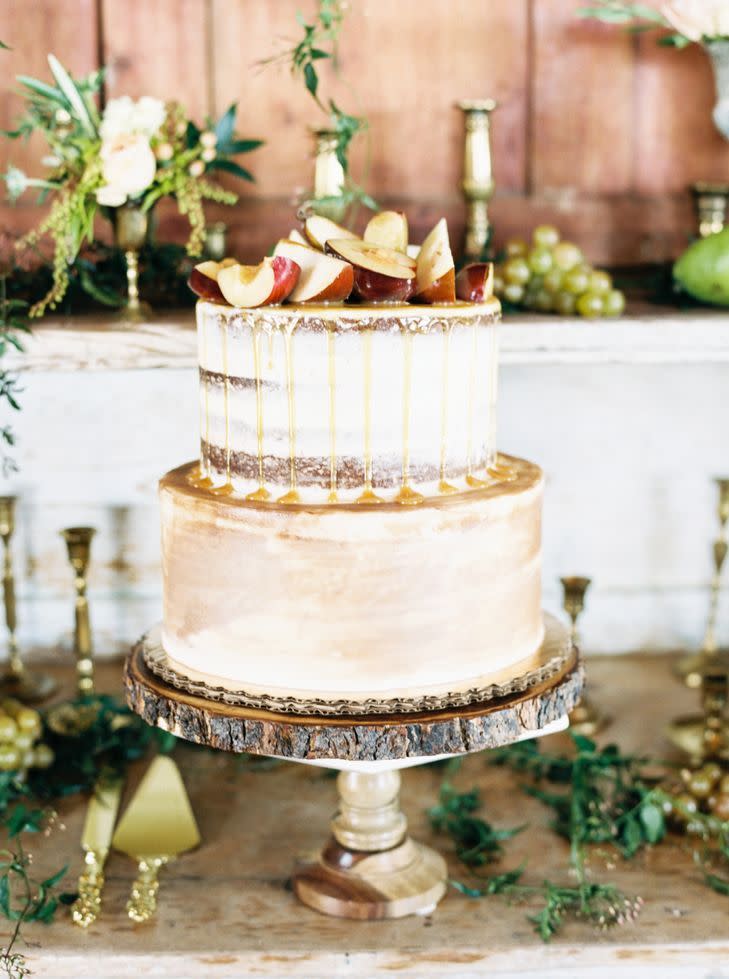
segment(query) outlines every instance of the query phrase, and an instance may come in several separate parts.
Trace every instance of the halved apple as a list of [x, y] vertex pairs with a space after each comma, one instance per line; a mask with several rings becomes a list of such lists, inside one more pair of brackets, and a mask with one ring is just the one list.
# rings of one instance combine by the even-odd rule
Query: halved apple
[[494, 268], [492, 263], [472, 263], [461, 269], [455, 279], [456, 297], [460, 300], [477, 303], [483, 302], [493, 297]]
[[280, 303], [290, 295], [297, 283], [300, 273], [299, 264], [283, 256], [266, 257], [258, 266], [245, 266], [237, 264], [221, 270], [218, 276], [218, 284], [225, 299], [232, 306], [250, 308]]
[[391, 210], [386, 210], [375, 214], [368, 223], [365, 229], [363, 239], [368, 243], [393, 249], [405, 253], [408, 245], [408, 222], [405, 213]]
[[290, 240], [299, 244], [311, 247], [309, 240], [297, 229], [292, 228], [288, 235], [288, 239], [282, 239], [285, 240]]
[[360, 239], [343, 238], [345, 239], [330, 239], [327, 243], [325, 251], [354, 266], [354, 291], [362, 300], [372, 302], [403, 302], [408, 300], [413, 293], [415, 282], [415, 270], [407, 264], [407, 257], [400, 252], [384, 247], [369, 244]]
[[188, 287], [200, 298], [211, 302], [225, 303], [225, 299], [218, 284], [218, 275], [220, 270], [237, 264], [234, 258], [225, 258], [221, 262], [205, 261], [197, 264], [191, 271], [188, 280]]
[[416, 301], [431, 304], [455, 301], [455, 266], [450, 247], [446, 221], [443, 217], [429, 233], [422, 244], [417, 260], [417, 277], [414, 297]]
[[282, 256], [295, 262], [301, 270], [298, 282], [288, 298], [295, 303], [330, 302], [341, 302], [347, 299], [352, 291], [354, 282], [354, 270], [351, 264], [289, 239], [281, 239], [274, 248], [274, 256]]
[[305, 234], [311, 244], [323, 252], [329, 239], [352, 239], [361, 240], [359, 236], [326, 217], [314, 213], [306, 219], [304, 227]]

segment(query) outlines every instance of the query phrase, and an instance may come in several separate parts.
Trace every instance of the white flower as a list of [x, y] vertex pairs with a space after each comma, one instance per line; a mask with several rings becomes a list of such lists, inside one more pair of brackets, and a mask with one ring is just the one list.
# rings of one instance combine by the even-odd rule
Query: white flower
[[96, 197], [98, 204], [104, 206], [115, 207], [123, 205], [126, 201], [126, 194], [111, 185], [106, 185], [96, 190]]
[[725, 0], [673, 0], [662, 7], [663, 16], [677, 32], [694, 42], [700, 42], [704, 39], [715, 39], [729, 36], [729, 3]]
[[136, 101], [127, 95], [109, 101], [104, 110], [100, 127], [100, 132], [103, 142], [121, 135], [136, 134], [143, 135], [149, 140], [157, 133], [165, 121], [166, 111], [164, 101], [145, 95]]
[[142, 134], [128, 134], [115, 137], [102, 143], [100, 154], [102, 162], [102, 171], [105, 183], [97, 192], [97, 199], [99, 203], [111, 206], [119, 206], [128, 198], [136, 197], [149, 187], [153, 181], [156, 173], [156, 159], [147, 139]]
[[196, 178], [201, 176], [205, 171], [205, 163], [201, 160], [195, 160], [190, 164], [188, 168], [188, 172], [191, 176]]

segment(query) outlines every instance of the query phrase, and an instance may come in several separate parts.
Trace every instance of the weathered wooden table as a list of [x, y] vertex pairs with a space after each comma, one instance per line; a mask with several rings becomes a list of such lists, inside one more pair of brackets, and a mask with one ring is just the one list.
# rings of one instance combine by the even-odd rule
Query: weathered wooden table
[[[528, 906], [510, 905], [501, 897], [473, 900], [451, 891], [430, 918], [408, 918], [387, 922], [356, 922], [325, 917], [301, 905], [286, 886], [296, 855], [318, 848], [336, 800], [334, 781], [323, 771], [294, 764], [266, 764], [181, 744], [176, 751], [200, 826], [203, 846], [163, 870], [158, 918], [151, 924], [133, 925], [123, 908], [135, 873], [131, 861], [115, 853], [109, 857], [102, 918], [86, 933], [71, 925], [63, 909], [53, 925], [26, 927], [27, 953], [34, 975], [61, 978], [92, 976], [107, 979], [132, 976], [201, 977], [357, 977], [491, 977], [538, 976], [542, 979], [644, 979], [686, 979], [729, 975], [729, 900], [705, 888], [680, 837], [626, 863], [615, 857], [615, 867], [606, 867], [609, 855], [592, 857], [595, 873], [646, 899], [639, 922], [602, 935], [581, 923], [570, 923], [552, 944], [544, 946], [527, 921]], [[669, 751], [660, 729], [675, 715], [692, 709], [697, 696], [679, 686], [670, 673], [670, 657], [635, 656], [587, 659], [591, 694], [616, 719], [604, 738], [616, 738], [623, 748], [666, 755]], [[454, 781], [461, 788], [479, 787], [485, 800], [484, 815], [498, 827], [528, 822], [531, 828], [507, 844], [506, 868], [526, 861], [526, 879], [536, 882], [565, 875], [567, 845], [548, 830], [548, 811], [517, 789], [513, 774], [488, 765], [486, 755], [467, 757]], [[447, 854], [453, 877], [463, 876], [447, 839], [432, 835], [424, 810], [436, 801], [444, 771], [436, 766], [404, 772], [402, 801], [413, 835]], [[66, 829], [36, 843], [36, 872], [70, 862], [69, 883], [73, 883], [82, 863], [78, 844], [85, 808], [84, 800], [74, 799], [61, 809]], [[121, 690], [121, 664], [99, 667], [100, 686]]]

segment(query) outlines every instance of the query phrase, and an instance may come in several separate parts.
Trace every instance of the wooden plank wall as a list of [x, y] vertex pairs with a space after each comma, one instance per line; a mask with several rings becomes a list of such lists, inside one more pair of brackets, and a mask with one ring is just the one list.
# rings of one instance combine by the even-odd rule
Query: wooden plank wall
[[[710, 115], [714, 99], [711, 65], [695, 46], [682, 52], [657, 48], [652, 37], [637, 37], [574, 18], [578, 0], [378, 0], [354, 0], [341, 49], [342, 80], [324, 79], [325, 90], [370, 117], [372, 161], [368, 187], [378, 199], [406, 207], [418, 233], [444, 213], [458, 235], [463, 219], [458, 187], [463, 123], [453, 104], [460, 97], [495, 96], [501, 105], [494, 119], [493, 146], [498, 192], [491, 208], [499, 240], [543, 220], [555, 221], [585, 247], [592, 260], [610, 264], [662, 260], [680, 252], [694, 223], [686, 186], [696, 179], [729, 179], [729, 146], [714, 129]], [[106, 96], [151, 94], [181, 99], [193, 114], [218, 113], [237, 98], [243, 134], [267, 139], [266, 146], [246, 161], [256, 173], [257, 185], [243, 188], [241, 206], [220, 215], [230, 224], [232, 249], [251, 260], [291, 225], [293, 195], [311, 181], [311, 126], [321, 121], [300, 82], [292, 80], [285, 68], [256, 66], [297, 35], [296, 9], [311, 12], [315, 0], [0, 0], [0, 37], [15, 50], [1, 53], [0, 125], [7, 126], [19, 108], [12, 80], [17, 71], [46, 77], [45, 53], [52, 50], [77, 74], [104, 62], [109, 68]], [[0, 213], [0, 225], [24, 229], [38, 218], [34, 206], [26, 204]], [[41, 148], [35, 140], [27, 147], [11, 146], [12, 162], [38, 170]], [[165, 206], [159, 228], [164, 237], [184, 235], [184, 224]], [[8, 158], [8, 146], [2, 145], [0, 163]], [[362, 166], [364, 146], [359, 147], [356, 164]]]

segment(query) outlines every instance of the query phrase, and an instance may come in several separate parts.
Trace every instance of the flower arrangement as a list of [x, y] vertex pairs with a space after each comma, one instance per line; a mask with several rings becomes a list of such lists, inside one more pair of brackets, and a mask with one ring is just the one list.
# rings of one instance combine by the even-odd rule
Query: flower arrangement
[[3, 132], [8, 138], [27, 138], [34, 132], [42, 132], [50, 151], [43, 161], [49, 170], [45, 178], [33, 178], [11, 165], [3, 175], [11, 201], [30, 188], [39, 188], [42, 200], [52, 194], [51, 210], [41, 225], [18, 243], [21, 248], [35, 245], [46, 233], [54, 243], [53, 284], [47, 295], [32, 307], [29, 314], [36, 317], [59, 303], [68, 288], [70, 263], [76, 258], [84, 241], [94, 240], [94, 219], [99, 211], [112, 218], [113, 209], [131, 203], [148, 212], [159, 199], [171, 195], [191, 225], [186, 251], [193, 256], [202, 252], [205, 230], [204, 199], [231, 205], [237, 201], [237, 195], [208, 180], [208, 173], [218, 170], [252, 181], [254, 176], [231, 158], [262, 146], [261, 140], [235, 138], [236, 104], [232, 104], [218, 121], [207, 119], [204, 128], [195, 125], [178, 102], [163, 102], [148, 95], [135, 100], [127, 96], [111, 100], [101, 111], [97, 102], [104, 72], [97, 71], [82, 79], [74, 79], [52, 54], [47, 57], [55, 85], [28, 76], [17, 76], [26, 100], [26, 109], [15, 130]]
[[684, 47], [692, 43], [707, 43], [718, 40], [729, 39], [729, 3], [725, 0], [671, 0], [656, 8], [643, 3], [624, 2], [620, 0], [598, 0], [598, 2], [580, 10], [580, 16], [599, 19], [604, 22], [616, 24], [626, 24], [634, 30], [641, 31], [652, 27], [665, 28], [671, 32], [659, 39], [660, 44], [679, 47]]

